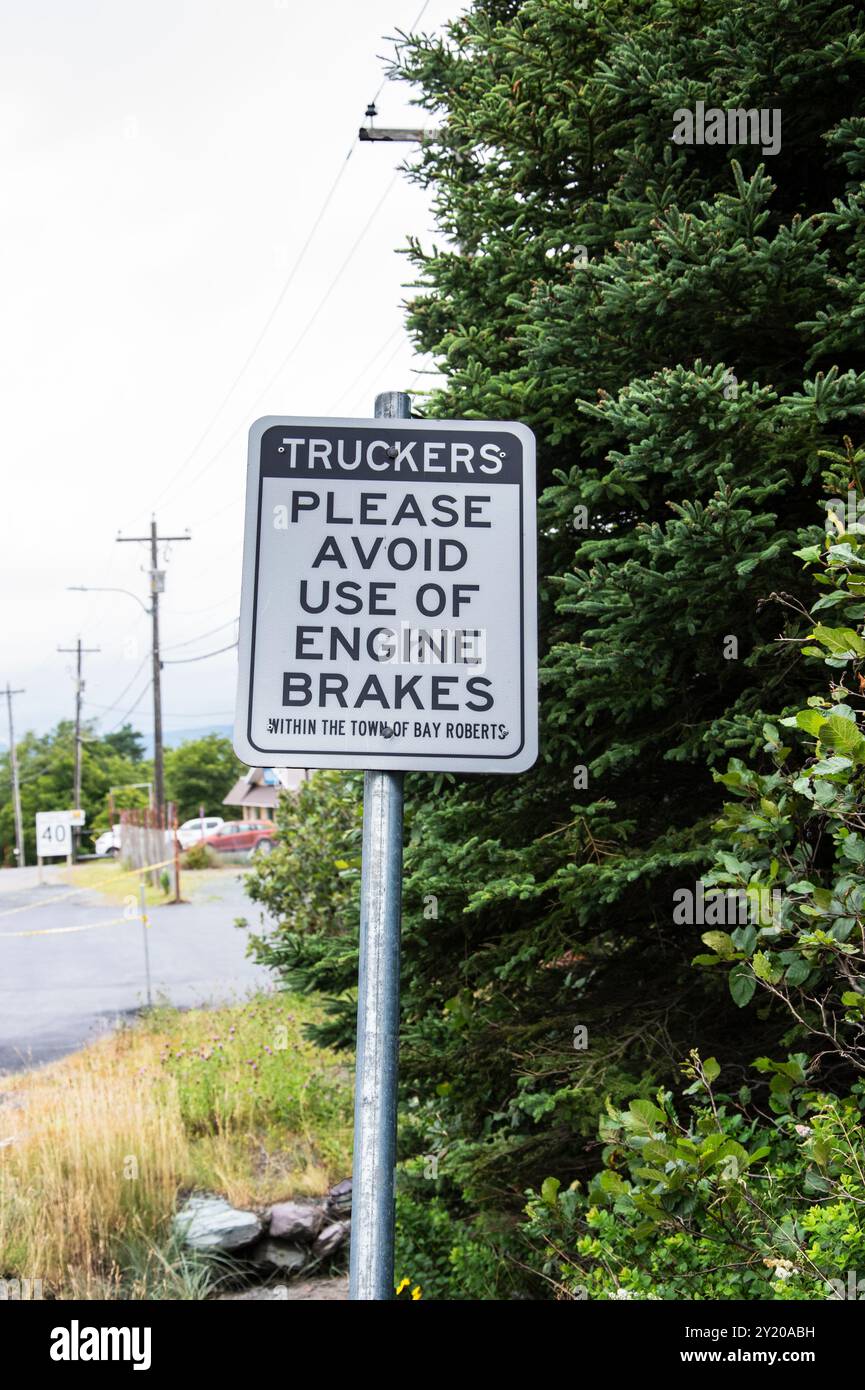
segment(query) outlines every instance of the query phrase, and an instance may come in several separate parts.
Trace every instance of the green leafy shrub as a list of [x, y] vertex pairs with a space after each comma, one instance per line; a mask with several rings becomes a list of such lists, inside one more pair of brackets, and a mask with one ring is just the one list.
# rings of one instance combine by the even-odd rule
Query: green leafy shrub
[[453, 1217], [442, 1199], [428, 1196], [421, 1200], [401, 1190], [396, 1198], [395, 1276], [398, 1283], [405, 1277], [421, 1287], [424, 1300], [461, 1300], [464, 1296], [458, 1285], [451, 1259], [451, 1251], [465, 1230]]
[[217, 858], [209, 846], [203, 843], [192, 845], [185, 853], [184, 859], [185, 867], [191, 870], [201, 870], [214, 867], [217, 863]]
[[311, 1036], [328, 1045], [353, 1046], [355, 1030], [354, 990], [357, 981], [360, 862], [363, 774], [322, 771], [303, 783], [296, 794], [280, 798], [275, 817], [280, 834], [269, 857], [256, 859], [246, 879], [246, 892], [277, 922], [277, 930], [250, 939], [250, 951], [259, 962], [274, 969], [286, 990], [313, 989], [327, 995], [327, 1020], [311, 1029]]
[[398, 1279], [407, 1278], [420, 1285], [425, 1300], [478, 1301], [510, 1298], [524, 1293], [528, 1284], [519, 1258], [524, 1252], [523, 1242], [512, 1223], [504, 1224], [494, 1218], [489, 1223], [477, 1222], [469, 1212], [462, 1218], [454, 1214], [453, 1203], [436, 1194], [437, 1185], [422, 1176], [422, 1167], [415, 1160], [401, 1165], [396, 1206], [395, 1265]]
[[680, 1116], [669, 1091], [659, 1090], [654, 1101], [635, 1100], [623, 1111], [611, 1105], [601, 1123], [604, 1165], [584, 1191], [578, 1183], [564, 1192], [552, 1178], [528, 1202], [525, 1232], [534, 1245], [540, 1271], [565, 1297], [712, 1300], [826, 1299], [837, 1295], [837, 1282], [865, 1269], [865, 1147], [861, 1128], [865, 1089], [859, 1085], [846, 1101], [802, 1085], [802, 1057], [757, 1066], [782, 1082], [769, 1093], [777, 1118], [767, 1118], [748, 1086], [733, 1095], [714, 1089], [721, 1071], [714, 1058], [702, 1062], [694, 1053], [686, 1067], [699, 1098]]
[[[706, 882], [725, 894], [731, 891], [770, 908], [730, 932], [711, 931], [702, 938], [712, 951], [696, 958], [701, 967], [726, 967], [731, 994], [742, 1007], [758, 992], [782, 1004], [793, 1018], [795, 1037], [811, 1051], [832, 1057], [836, 1066], [865, 1073], [865, 820], [862, 809], [865, 796], [865, 638], [861, 635], [865, 608], [865, 522], [842, 517], [829, 505], [830, 529], [823, 542], [798, 551], [823, 591], [811, 610], [811, 631], [800, 642], [805, 657], [818, 658], [830, 668], [829, 688], [783, 719], [764, 724], [764, 751], [771, 770], [759, 771], [736, 759], [716, 778], [738, 799], [727, 804], [717, 828], [726, 834], [732, 850], [721, 852]], [[865, 450], [854, 452], [849, 441], [846, 456], [830, 456], [827, 489], [844, 485], [844, 514], [848, 511], [846, 488], [848, 478], [862, 498], [859, 470]]]

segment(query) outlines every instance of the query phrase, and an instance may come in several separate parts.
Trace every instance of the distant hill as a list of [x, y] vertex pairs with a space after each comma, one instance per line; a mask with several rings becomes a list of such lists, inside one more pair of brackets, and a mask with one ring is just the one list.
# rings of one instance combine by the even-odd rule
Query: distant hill
[[[201, 738], [214, 734], [229, 738], [232, 736], [233, 728], [232, 724], [222, 724], [183, 729], [172, 729], [164, 730], [163, 737], [164, 747], [175, 747], [184, 742]], [[139, 731], [145, 745], [145, 757], [150, 758], [153, 754], [153, 742], [152, 729]]]

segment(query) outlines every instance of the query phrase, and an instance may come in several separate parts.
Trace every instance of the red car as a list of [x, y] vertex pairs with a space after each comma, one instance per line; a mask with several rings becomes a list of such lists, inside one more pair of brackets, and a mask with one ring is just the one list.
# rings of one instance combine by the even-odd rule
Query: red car
[[231, 821], [225, 823], [204, 839], [203, 843], [218, 854], [243, 854], [250, 858], [253, 854], [270, 854], [278, 834], [272, 822], [262, 821]]

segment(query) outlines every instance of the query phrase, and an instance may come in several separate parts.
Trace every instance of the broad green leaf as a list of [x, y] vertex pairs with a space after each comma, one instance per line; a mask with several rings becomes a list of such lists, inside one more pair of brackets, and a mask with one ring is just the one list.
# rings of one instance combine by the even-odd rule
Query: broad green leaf
[[845, 627], [833, 628], [818, 622], [813, 630], [811, 636], [822, 644], [830, 653], [837, 654], [852, 652], [859, 656], [865, 656], [865, 642], [862, 638], [854, 629]]
[[777, 983], [782, 977], [783, 971], [780, 967], [773, 964], [768, 955], [761, 951], [754, 953], [752, 964], [755, 975], [760, 979], [768, 983]]
[[835, 711], [821, 725], [819, 735], [821, 743], [831, 745], [837, 753], [854, 758], [861, 757], [865, 744], [865, 740], [854, 722]]
[[547, 1177], [543, 1182], [541, 1188], [541, 1197], [545, 1204], [553, 1209], [556, 1206], [558, 1194], [561, 1184], [560, 1179], [553, 1177]]
[[707, 931], [700, 936], [702, 941], [724, 959], [730, 959], [735, 953], [735, 947], [731, 936], [724, 931]]
[[825, 716], [820, 711], [813, 709], [799, 711], [792, 722], [805, 731], [814, 735], [818, 733], [820, 726], [824, 721]]
[[644, 1133], [652, 1134], [660, 1127], [664, 1125], [666, 1118], [663, 1112], [650, 1101], [643, 1099], [637, 1099], [630, 1102], [629, 1111], [633, 1121], [633, 1127], [640, 1128]]
[[740, 1008], [746, 1006], [754, 995], [756, 988], [756, 980], [752, 972], [746, 966], [739, 964], [731, 972], [728, 980], [729, 990], [734, 1001]]
[[628, 1189], [620, 1176], [616, 1173], [610, 1170], [605, 1170], [600, 1176], [599, 1183], [604, 1192], [612, 1196], [617, 1196], [626, 1194]]
[[732, 941], [738, 950], [748, 955], [752, 952], [757, 940], [758, 931], [756, 927], [752, 925], [749, 925], [737, 928], [731, 933]]
[[793, 986], [797, 986], [802, 985], [811, 973], [811, 966], [807, 960], [801, 959], [791, 964], [786, 971], [786, 979], [789, 984]]

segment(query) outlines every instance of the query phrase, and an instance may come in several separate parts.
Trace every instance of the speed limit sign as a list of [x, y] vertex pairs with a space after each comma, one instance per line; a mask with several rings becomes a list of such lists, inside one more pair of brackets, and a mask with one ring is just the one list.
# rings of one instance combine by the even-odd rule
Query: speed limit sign
[[36, 825], [36, 849], [38, 858], [67, 857], [71, 854], [72, 842], [70, 819], [70, 811], [37, 812], [35, 817]]

